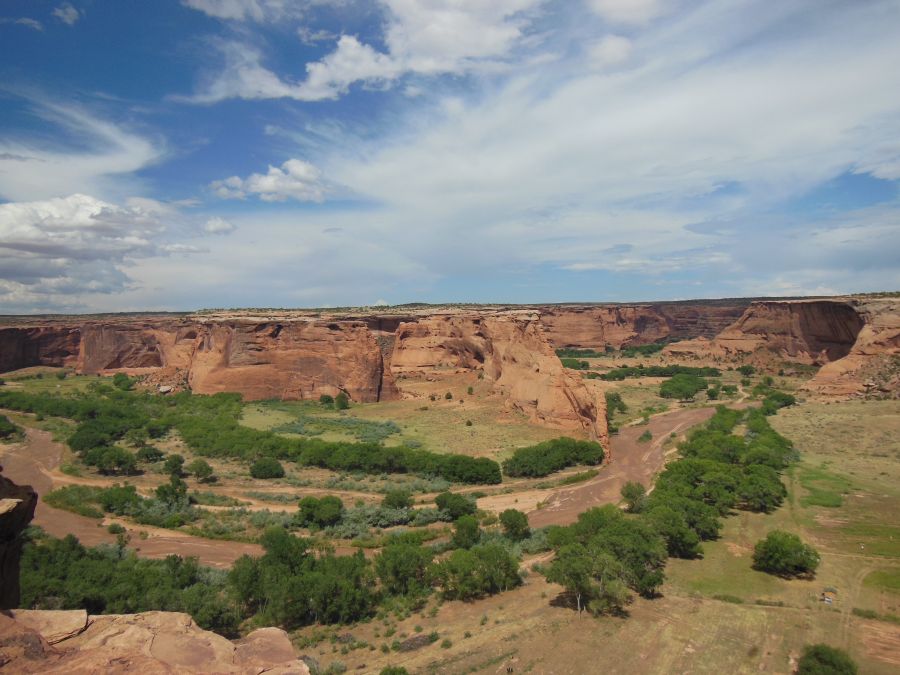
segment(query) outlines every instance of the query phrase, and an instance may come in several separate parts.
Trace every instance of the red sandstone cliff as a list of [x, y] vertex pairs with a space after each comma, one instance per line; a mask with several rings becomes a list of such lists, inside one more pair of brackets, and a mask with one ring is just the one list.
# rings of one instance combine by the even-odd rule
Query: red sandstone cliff
[[582, 380], [564, 369], [547, 339], [536, 314], [529, 312], [508, 312], [489, 315], [475, 314], [452, 314], [432, 316], [402, 324], [398, 328], [391, 363], [396, 373], [447, 368], [481, 370], [494, 389], [505, 397], [509, 405], [523, 412], [540, 424], [562, 429], [582, 429], [602, 442], [606, 443], [605, 403], [586, 388]]
[[711, 340], [700, 339], [675, 343], [665, 348], [664, 353], [677, 356], [736, 358], [762, 351], [774, 354], [783, 359], [803, 363], [820, 365], [841, 358], [848, 354], [864, 324], [864, 319], [848, 302], [837, 300], [807, 300], [801, 301], [758, 301], [751, 304], [739, 319]]
[[847, 355], [824, 366], [805, 387], [807, 391], [825, 398], [843, 398], [863, 396], [877, 398], [900, 398], [900, 298], [868, 299], [859, 302], [859, 313], [866, 321]]

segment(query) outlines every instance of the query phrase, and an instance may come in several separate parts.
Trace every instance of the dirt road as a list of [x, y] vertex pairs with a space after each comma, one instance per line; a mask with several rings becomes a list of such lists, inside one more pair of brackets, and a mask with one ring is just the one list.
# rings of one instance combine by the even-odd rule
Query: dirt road
[[[552, 491], [544, 501], [544, 507], [528, 512], [529, 521], [532, 527], [543, 527], [549, 525], [566, 525], [575, 521], [580, 513], [593, 507], [620, 501], [620, 489], [627, 481], [637, 481], [649, 487], [654, 476], [663, 468], [665, 461], [663, 443], [671, 434], [680, 435], [691, 427], [707, 420], [715, 413], [714, 407], [677, 410], [652, 417], [647, 425], [625, 427], [616, 435], [611, 437], [611, 460], [596, 478], [577, 486]], [[653, 440], [639, 443], [638, 438], [649, 429]]]
[[[222, 568], [229, 568], [235, 560], [244, 554], [261, 555], [262, 551], [260, 545], [204, 539], [173, 531], [130, 524], [116, 520], [126, 527], [131, 538], [129, 546], [145, 557], [162, 558], [172, 554], [197, 557], [202, 564]], [[63, 447], [53, 441], [50, 433], [28, 428], [25, 442], [9, 446], [0, 446], [0, 461], [5, 476], [19, 484], [32, 486], [41, 496], [54, 488], [52, 473], [59, 465]], [[73, 533], [84, 545], [92, 546], [102, 543], [115, 543], [115, 537], [108, 533], [103, 522], [51, 507], [39, 499], [33, 523], [57, 538]], [[150, 535], [144, 540], [139, 537], [140, 530]]]

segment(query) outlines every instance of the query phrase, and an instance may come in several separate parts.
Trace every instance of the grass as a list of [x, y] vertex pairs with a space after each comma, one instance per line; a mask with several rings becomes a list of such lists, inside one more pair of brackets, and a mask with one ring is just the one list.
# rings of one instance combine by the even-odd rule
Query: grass
[[866, 586], [883, 589], [900, 594], [900, 569], [896, 568], [890, 569], [882, 569], [876, 570], [870, 573], [865, 577], [864, 582]]
[[103, 517], [103, 512], [92, 503], [100, 489], [95, 487], [79, 485], [70, 485], [52, 491], [43, 496], [44, 502], [52, 507], [72, 512], [86, 517], [99, 519]]
[[801, 486], [807, 493], [799, 499], [802, 506], [820, 506], [828, 508], [839, 508], [843, 503], [842, 495], [848, 493], [852, 487], [852, 482], [845, 477], [819, 468], [808, 466], [803, 466], [797, 470], [797, 478]]

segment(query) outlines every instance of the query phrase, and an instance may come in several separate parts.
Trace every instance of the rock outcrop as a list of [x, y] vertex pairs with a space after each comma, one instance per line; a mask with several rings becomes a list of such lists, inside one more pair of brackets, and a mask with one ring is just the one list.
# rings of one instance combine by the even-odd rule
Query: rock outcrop
[[601, 349], [607, 345], [617, 348], [663, 341], [674, 341], [701, 337], [712, 338], [740, 317], [751, 301], [734, 300], [680, 302], [628, 305], [564, 305], [539, 308], [547, 337], [554, 348], [586, 348]]
[[232, 673], [254, 675], [262, 673], [308, 675], [310, 669], [298, 657], [286, 633], [280, 629], [266, 628], [255, 631], [242, 640], [234, 642], [198, 627], [188, 615], [179, 613], [152, 612], [130, 615], [87, 616], [82, 610], [67, 612], [19, 611], [0, 614], [0, 666], [17, 673], [141, 673], [145, 675], [184, 673]]
[[0, 609], [7, 609], [17, 607], [20, 599], [20, 579], [19, 572], [23, 541], [22, 534], [33, 518], [37, 504], [37, 493], [29, 486], [20, 486], [0, 475]]
[[900, 299], [896, 298], [863, 299], [858, 306], [859, 314], [864, 317], [865, 323], [847, 355], [822, 367], [813, 379], [804, 388], [812, 394], [825, 398], [836, 398], [840, 399], [852, 397], [881, 398], [900, 398]]
[[80, 332], [77, 326], [53, 325], [49, 326], [18, 326], [0, 327], [0, 372], [33, 366], [76, 366], [78, 361], [80, 338]]
[[759, 352], [775, 355], [784, 360], [813, 365], [820, 365], [842, 358], [848, 354], [865, 322], [863, 318], [849, 302], [838, 300], [805, 300], [801, 301], [758, 301], [751, 304], [739, 319], [711, 340], [699, 339], [675, 343], [665, 348], [664, 353], [676, 356], [688, 356], [725, 359], [740, 358]]
[[584, 430], [591, 436], [606, 443], [605, 403], [589, 390], [580, 379], [563, 368], [546, 337], [539, 316], [532, 312], [500, 312], [493, 314], [452, 314], [432, 316], [398, 326], [391, 362], [394, 373], [426, 370], [457, 369], [479, 370], [512, 407], [525, 413], [536, 423], [555, 428]]

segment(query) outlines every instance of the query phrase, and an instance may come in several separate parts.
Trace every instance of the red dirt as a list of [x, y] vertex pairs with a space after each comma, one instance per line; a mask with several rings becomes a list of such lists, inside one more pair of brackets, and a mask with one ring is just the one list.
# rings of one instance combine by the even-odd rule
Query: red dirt
[[[626, 482], [637, 481], [649, 487], [655, 475], [661, 471], [665, 463], [664, 441], [672, 434], [679, 435], [691, 427], [707, 420], [714, 414], [714, 407], [676, 410], [651, 417], [648, 425], [631, 426], [624, 428], [610, 439], [611, 451], [611, 461], [602, 470], [599, 476], [581, 485], [555, 491], [543, 507], [528, 514], [531, 527], [543, 527], [549, 525], [566, 525], [575, 521], [580, 513], [590, 508], [620, 501], [620, 489]], [[650, 442], [640, 443], [637, 439], [648, 429], [653, 437]]]
[[[262, 548], [255, 544], [210, 540], [172, 531], [120, 523], [125, 525], [131, 538], [130, 546], [142, 556], [152, 558], [163, 558], [174, 553], [185, 557], [196, 556], [202, 564], [222, 568], [229, 568], [236, 559], [245, 554], [261, 556]], [[4, 475], [20, 485], [31, 485], [40, 496], [52, 490], [54, 486], [50, 472], [59, 465], [63, 447], [53, 441], [50, 433], [33, 429], [26, 429], [27, 440], [10, 448], [2, 457]], [[50, 507], [39, 498], [34, 523], [53, 536], [61, 538], [71, 533], [87, 546], [115, 542], [115, 537], [107, 532], [100, 521]], [[150, 536], [146, 539], [139, 539], [139, 531], [146, 531]]]

